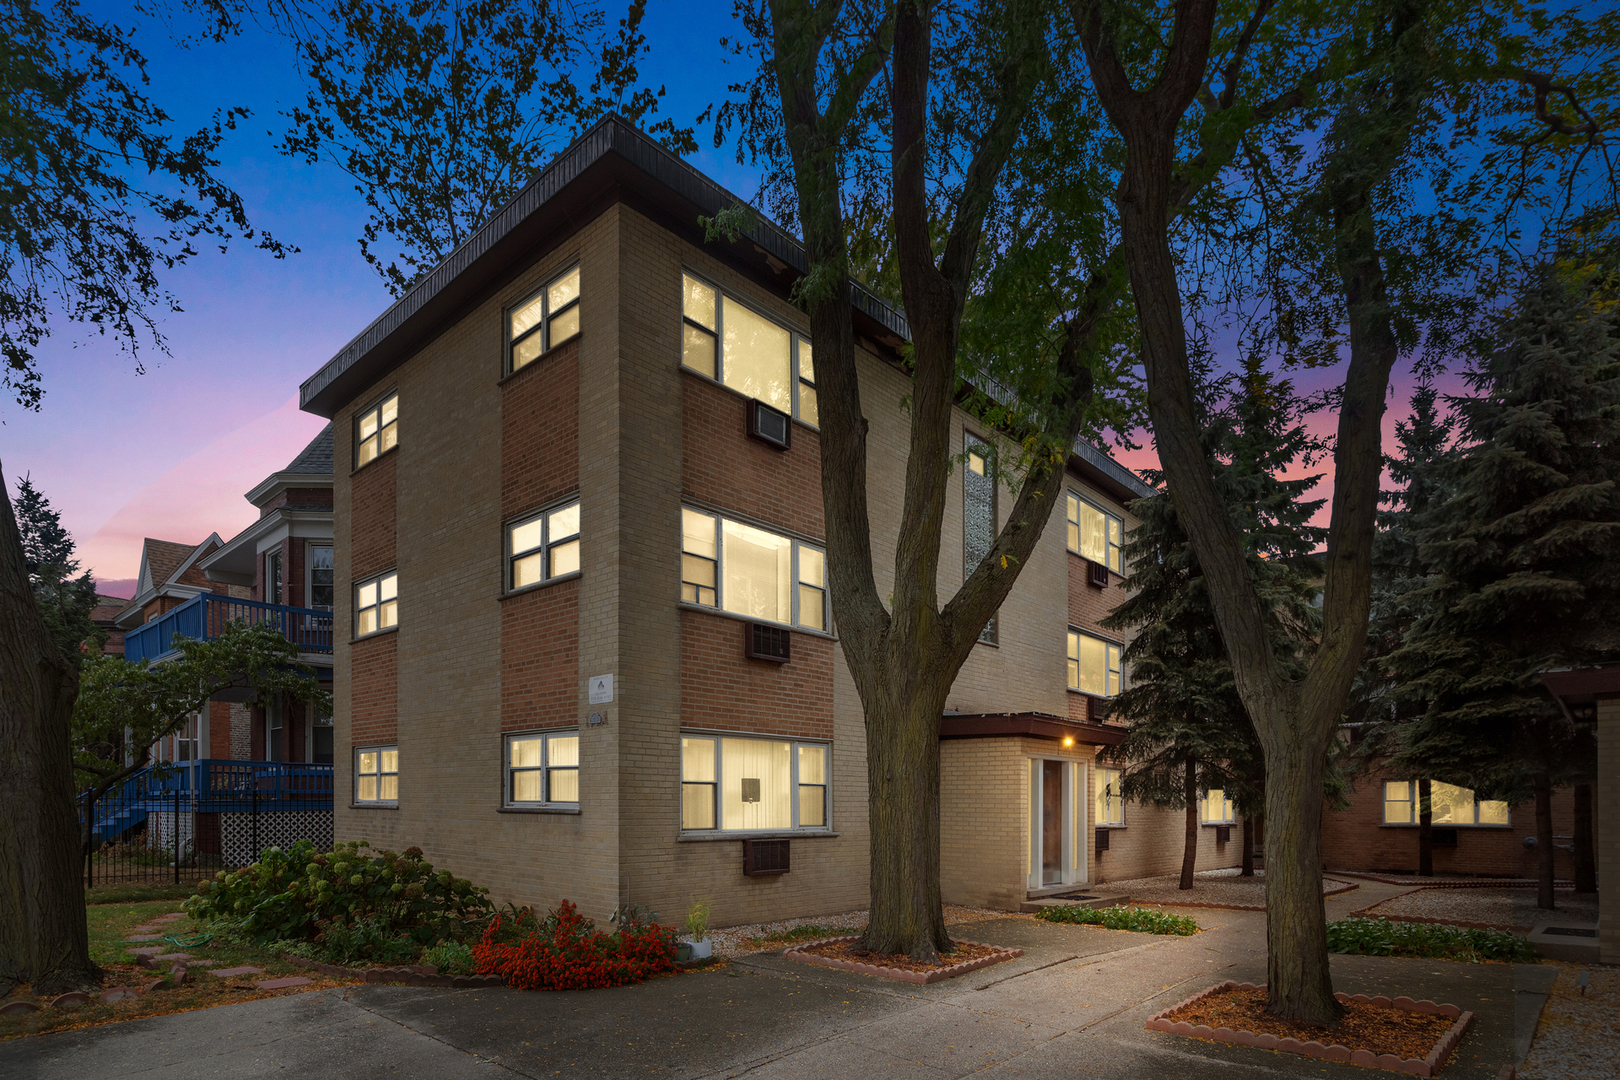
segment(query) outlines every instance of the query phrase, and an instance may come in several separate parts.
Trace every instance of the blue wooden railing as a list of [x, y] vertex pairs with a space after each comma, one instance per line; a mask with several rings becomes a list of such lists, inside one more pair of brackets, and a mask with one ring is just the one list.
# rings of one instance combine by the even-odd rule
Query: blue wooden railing
[[112, 840], [144, 821], [149, 812], [172, 810], [184, 812], [271, 812], [298, 810], [331, 810], [333, 794], [333, 766], [328, 764], [212, 759], [149, 765], [104, 794], [91, 805], [83, 794], [79, 799], [81, 821], [89, 814], [92, 832], [98, 842]]
[[178, 652], [173, 643], [177, 634], [193, 639], [206, 640], [217, 636], [231, 623], [255, 624], [269, 622], [302, 652], [331, 652], [333, 629], [332, 612], [232, 598], [212, 593], [202, 593], [126, 634], [123, 642], [125, 658], [137, 663], [143, 659], [155, 662]]

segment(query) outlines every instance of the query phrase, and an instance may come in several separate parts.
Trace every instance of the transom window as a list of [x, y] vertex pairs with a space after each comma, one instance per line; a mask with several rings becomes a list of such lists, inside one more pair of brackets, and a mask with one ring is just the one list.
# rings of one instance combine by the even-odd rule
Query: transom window
[[580, 504], [576, 501], [566, 506], [538, 514], [509, 526], [507, 532], [508, 563], [507, 588], [514, 591], [543, 581], [580, 571]]
[[818, 423], [818, 402], [811, 344], [805, 338], [687, 273], [683, 275], [683, 366], [813, 425]]
[[365, 411], [356, 418], [356, 467], [364, 466], [397, 445], [399, 396], [395, 392]]
[[577, 335], [580, 330], [580, 268], [576, 266], [555, 279], [535, 294], [513, 308], [508, 314], [509, 372], [516, 372], [550, 349]]
[[1096, 825], [1101, 826], [1113, 825], [1118, 826], [1124, 824], [1124, 800], [1121, 792], [1122, 770], [1098, 767], [1095, 776], [1095, 809]]
[[1117, 695], [1122, 688], [1121, 647], [1117, 644], [1084, 633], [1070, 630], [1067, 636], [1068, 687], [1089, 694], [1110, 697]]
[[355, 752], [355, 802], [360, 803], [398, 803], [399, 756], [397, 746], [358, 747]]
[[1067, 545], [1070, 550], [1117, 573], [1123, 573], [1122, 551], [1123, 528], [1121, 519], [1099, 508], [1071, 492], [1067, 497]]
[[396, 626], [398, 621], [397, 607], [398, 603], [397, 572], [390, 572], [359, 584], [356, 588], [356, 636], [364, 636]]
[[556, 805], [577, 807], [579, 802], [579, 736], [577, 730], [507, 736], [505, 800], [507, 806], [533, 806]]
[[1202, 823], [1217, 824], [1230, 824], [1235, 820], [1231, 801], [1226, 797], [1223, 789], [1213, 788], [1207, 790], [1199, 802], [1199, 818]]
[[825, 829], [829, 823], [828, 782], [828, 745], [767, 739], [695, 735], [682, 735], [682, 829], [694, 831], [775, 831]]
[[751, 618], [825, 631], [828, 624], [825, 552], [798, 541], [713, 514], [682, 508], [682, 601], [709, 606]]
[[[1436, 781], [1430, 781], [1431, 824], [1438, 826], [1508, 825], [1510, 821], [1508, 802], [1501, 800], [1480, 800], [1473, 790]], [[1419, 781], [1387, 781], [1384, 786], [1384, 824], [1420, 824], [1421, 804]]]

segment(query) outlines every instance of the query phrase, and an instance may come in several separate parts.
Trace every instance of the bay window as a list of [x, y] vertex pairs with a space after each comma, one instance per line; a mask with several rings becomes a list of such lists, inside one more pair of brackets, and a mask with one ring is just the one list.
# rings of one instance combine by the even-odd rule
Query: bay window
[[1109, 697], [1117, 695], [1122, 687], [1121, 646], [1085, 633], [1071, 630], [1068, 634], [1067, 667], [1069, 688], [1088, 694]]
[[762, 738], [683, 734], [681, 741], [681, 828], [686, 831], [738, 832], [820, 830], [829, 827], [828, 745]]
[[825, 554], [822, 550], [784, 536], [706, 512], [682, 508], [682, 575], [681, 598], [684, 602], [717, 608], [749, 618], [825, 631], [828, 625]]
[[808, 340], [690, 274], [683, 274], [682, 366], [813, 425], [819, 421], [812, 348]]

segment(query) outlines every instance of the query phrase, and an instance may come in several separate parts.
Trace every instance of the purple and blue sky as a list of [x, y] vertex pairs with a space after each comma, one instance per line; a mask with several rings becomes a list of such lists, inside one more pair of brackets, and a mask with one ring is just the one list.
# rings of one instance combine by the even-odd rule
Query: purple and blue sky
[[[284, 40], [252, 30], [225, 43], [175, 48], [160, 25], [142, 24], [129, 4], [100, 2], [84, 5], [95, 16], [139, 29], [138, 44], [149, 60], [150, 96], [173, 116], [177, 133], [203, 126], [216, 108], [240, 104], [254, 111], [223, 147], [221, 173], [243, 197], [255, 224], [302, 250], [280, 262], [240, 241], [226, 255], [210, 250], [162, 279], [185, 309], [161, 322], [172, 356], [144, 349], [145, 375], [113, 341], [60, 321], [39, 354], [46, 396], [39, 414], [0, 401], [0, 456], [10, 483], [26, 473], [52, 501], [77, 543], [82, 562], [107, 594], [131, 596], [144, 536], [195, 544], [215, 531], [228, 540], [256, 517], [242, 494], [293, 458], [324, 422], [297, 409], [298, 386], [391, 303], [381, 281], [360, 255], [357, 240], [368, 213], [351, 180], [333, 165], [310, 166], [275, 152], [284, 124], [280, 113], [303, 101], [303, 88]], [[644, 81], [669, 88], [661, 113], [688, 124], [741, 74], [719, 42], [738, 31], [729, 0], [651, 0], [644, 26], [653, 52], [641, 68]], [[701, 130], [694, 165], [745, 198], [756, 190], [757, 174], [735, 162], [730, 149], [712, 150], [707, 130]], [[1403, 378], [1394, 390], [1386, 433], [1404, 410], [1410, 386]], [[1121, 456], [1135, 468], [1154, 463], [1151, 449]]]

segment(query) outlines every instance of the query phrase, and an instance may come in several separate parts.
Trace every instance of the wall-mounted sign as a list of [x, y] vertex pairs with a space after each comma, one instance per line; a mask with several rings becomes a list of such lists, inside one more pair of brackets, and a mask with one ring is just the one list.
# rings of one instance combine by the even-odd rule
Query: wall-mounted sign
[[611, 703], [614, 699], [614, 676], [610, 674], [594, 676], [588, 678], [589, 704], [602, 704]]

